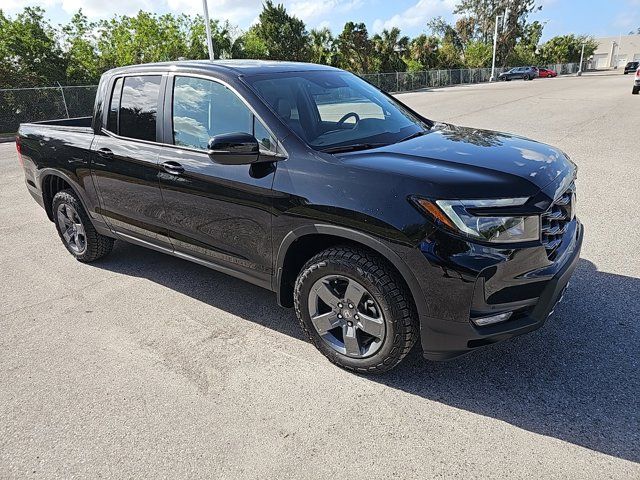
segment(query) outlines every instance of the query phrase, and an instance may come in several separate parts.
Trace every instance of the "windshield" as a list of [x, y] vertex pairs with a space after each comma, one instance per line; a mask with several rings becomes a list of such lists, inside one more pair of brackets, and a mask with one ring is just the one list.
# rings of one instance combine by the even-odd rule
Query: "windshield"
[[340, 71], [304, 71], [261, 74], [245, 77], [245, 79], [288, 126], [314, 149], [338, 151], [340, 147], [357, 146], [367, 148], [395, 143], [406, 138], [426, 131], [429, 127], [404, 107], [355, 75]]

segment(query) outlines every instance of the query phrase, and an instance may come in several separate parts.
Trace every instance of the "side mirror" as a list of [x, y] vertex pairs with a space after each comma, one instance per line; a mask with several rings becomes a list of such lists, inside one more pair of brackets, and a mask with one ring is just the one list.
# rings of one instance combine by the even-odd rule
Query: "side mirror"
[[259, 159], [259, 144], [256, 138], [251, 134], [237, 132], [239, 133], [232, 133], [216, 135], [209, 140], [208, 146], [209, 156], [217, 163], [228, 165], [242, 165], [256, 163]]

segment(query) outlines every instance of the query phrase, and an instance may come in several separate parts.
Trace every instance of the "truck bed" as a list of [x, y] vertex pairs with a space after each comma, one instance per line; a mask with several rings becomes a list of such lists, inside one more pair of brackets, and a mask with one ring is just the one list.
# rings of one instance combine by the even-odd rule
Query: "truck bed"
[[71, 185], [76, 185], [77, 190], [84, 192], [87, 188], [86, 181], [91, 158], [91, 147], [94, 137], [94, 133], [91, 125], [93, 117], [82, 117], [20, 124], [18, 132], [18, 145], [25, 159], [23, 164], [27, 184], [32, 194], [38, 200], [42, 201], [42, 174], [46, 175], [47, 170], [52, 169], [65, 175], [65, 181]]
[[61, 131], [72, 131], [76, 132], [80, 130], [85, 130], [89, 133], [91, 131], [92, 119], [91, 115], [84, 117], [68, 118], [26, 123], [22, 123], [21, 127], [25, 126], [34, 127], [38, 130], [44, 127], [49, 130], [50, 128]]

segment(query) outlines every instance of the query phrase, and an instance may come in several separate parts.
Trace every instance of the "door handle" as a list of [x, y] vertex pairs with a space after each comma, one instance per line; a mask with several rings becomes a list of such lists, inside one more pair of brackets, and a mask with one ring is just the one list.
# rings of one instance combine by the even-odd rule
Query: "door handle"
[[183, 173], [185, 170], [183, 166], [177, 162], [173, 161], [168, 161], [161, 164], [162, 168], [168, 173], [175, 175], [179, 175]]
[[98, 157], [99, 156], [105, 159], [113, 159], [114, 155], [112, 150], [108, 148], [101, 148], [97, 150]]

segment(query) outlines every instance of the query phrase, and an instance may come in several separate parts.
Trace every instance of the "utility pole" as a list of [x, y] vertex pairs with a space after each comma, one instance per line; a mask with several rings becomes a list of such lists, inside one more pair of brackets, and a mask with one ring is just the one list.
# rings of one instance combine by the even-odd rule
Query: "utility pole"
[[577, 76], [581, 76], [582, 74], [583, 59], [585, 46], [587, 44], [583, 43], [582, 42], [582, 47], [580, 60], [579, 69], [577, 73]]
[[204, 17], [206, 32], [207, 40], [207, 44], [209, 55], [210, 61], [215, 59], [211, 34], [211, 30], [209, 16], [207, 0], [203, 0], [203, 7]]
[[500, 15], [496, 15], [493, 45], [493, 50], [492, 67], [490, 79], [489, 81], [492, 82], [496, 80], [495, 73], [496, 52], [497, 48], [497, 44], [498, 30], [499, 22], [502, 16]]

